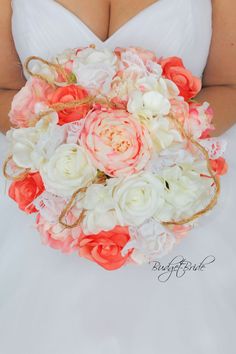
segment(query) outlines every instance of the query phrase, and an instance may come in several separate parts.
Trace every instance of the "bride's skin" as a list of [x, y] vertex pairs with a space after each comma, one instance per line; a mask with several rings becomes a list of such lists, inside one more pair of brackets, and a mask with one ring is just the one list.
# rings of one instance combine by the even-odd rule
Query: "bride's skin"
[[[207, 100], [212, 106], [215, 112], [216, 135], [220, 134], [225, 131], [236, 122], [236, 29], [235, 25], [236, 21], [236, 4], [235, 0], [212, 0], [213, 10], [213, 35], [210, 52], [203, 77], [203, 88], [197, 98], [201, 101]], [[127, 21], [148, 6], [155, 2], [154, 0], [110, 0], [92, 0], [88, 1], [78, 0], [59, 0], [58, 2], [76, 15], [99, 37], [104, 40], [110, 36], [119, 28], [124, 25]], [[8, 114], [12, 98], [25, 82], [22, 72], [22, 68], [14, 46], [11, 31], [11, 4], [10, 0], [1, 0], [0, 23], [0, 130], [4, 132], [9, 128]]]

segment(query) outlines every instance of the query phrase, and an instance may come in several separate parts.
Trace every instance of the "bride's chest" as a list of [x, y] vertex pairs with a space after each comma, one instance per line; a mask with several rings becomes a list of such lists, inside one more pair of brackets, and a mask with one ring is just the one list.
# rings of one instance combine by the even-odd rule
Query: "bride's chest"
[[[89, 23], [85, 23], [80, 16], [56, 1], [50, 0], [12, 0], [13, 15], [12, 20], [12, 32], [17, 51], [22, 62], [30, 55], [36, 55], [49, 58], [68, 48], [84, 46], [91, 44], [113, 48], [117, 46], [134, 46], [145, 47], [156, 52], [157, 56], [181, 56], [186, 66], [195, 74], [200, 76], [206, 64], [211, 38], [211, 0], [159, 0], [151, 3], [142, 10], [134, 12], [129, 9], [131, 3], [126, 1], [126, 7], [129, 19], [120, 19], [121, 23], [116, 23], [117, 30], [113, 28], [112, 32], [105, 37], [110, 37], [103, 41]], [[99, 8], [94, 8], [95, 15], [93, 23], [99, 11]], [[120, 0], [114, 0], [118, 5]]]

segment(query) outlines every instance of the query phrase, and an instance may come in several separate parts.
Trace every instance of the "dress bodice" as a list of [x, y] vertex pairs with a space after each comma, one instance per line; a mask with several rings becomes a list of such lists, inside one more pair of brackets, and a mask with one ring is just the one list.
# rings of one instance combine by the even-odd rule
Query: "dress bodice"
[[64, 7], [55, 1], [51, 0], [12, 0], [12, 7], [13, 11], [12, 22], [12, 28], [13, 36], [16, 48], [22, 63], [29, 55], [37, 55], [45, 58], [49, 58], [68, 48], [84, 46], [91, 44], [113, 48], [117, 46], [136, 46], [143, 47], [155, 51], [158, 56], [169, 56], [176, 55], [182, 58], [186, 67], [196, 75], [201, 76], [205, 67], [209, 51], [212, 31], [211, 14], [212, 10], [211, 5], [211, 0], [159, 0], [142, 11], [132, 18], [106, 40], [102, 41], [77, 17]]

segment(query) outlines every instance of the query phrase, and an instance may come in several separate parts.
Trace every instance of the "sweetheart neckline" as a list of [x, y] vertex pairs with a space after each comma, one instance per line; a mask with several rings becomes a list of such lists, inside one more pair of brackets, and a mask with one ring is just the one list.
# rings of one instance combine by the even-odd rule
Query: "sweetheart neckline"
[[74, 13], [57, 1], [53, 0], [53, 2], [57, 7], [62, 9], [63, 10], [82, 26], [96, 41], [100, 43], [100, 45], [106, 45], [123, 30], [125, 30], [130, 24], [136, 20], [141, 16], [150, 11], [156, 6], [160, 4], [162, 2], [168, 0], [157, 0], [153, 3], [142, 10], [140, 11], [121, 26], [114, 32], [105, 40], [104, 41], [91, 30], [88, 25], [87, 25], [81, 20], [79, 16], [75, 15]]

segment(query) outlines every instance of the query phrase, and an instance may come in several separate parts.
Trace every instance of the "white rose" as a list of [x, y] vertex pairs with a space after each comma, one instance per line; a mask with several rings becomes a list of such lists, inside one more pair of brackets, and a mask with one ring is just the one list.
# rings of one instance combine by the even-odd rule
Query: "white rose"
[[151, 217], [159, 211], [163, 205], [163, 196], [164, 188], [162, 182], [157, 178], [153, 175], [146, 172], [141, 172], [141, 173], [132, 175], [118, 181], [113, 190], [113, 198], [115, 202], [115, 206], [118, 219], [121, 225], [138, 225], [142, 224], [145, 220]]
[[112, 197], [112, 190], [109, 186], [105, 186], [97, 184], [92, 184], [86, 191], [85, 196], [82, 202], [83, 207], [86, 211], [85, 216], [82, 223], [82, 229], [84, 234], [97, 234], [103, 230], [108, 231], [114, 228], [118, 223], [115, 211], [115, 206], [114, 201]]
[[57, 148], [53, 155], [47, 163], [43, 165], [40, 171], [47, 190], [57, 195], [66, 197], [70, 197], [75, 191], [88, 185], [95, 178], [97, 171], [93, 166], [86, 153], [83, 148], [75, 144], [63, 144]]
[[89, 90], [93, 94], [99, 93], [106, 94], [110, 90], [112, 79], [116, 72], [116, 68], [117, 58], [111, 50], [105, 49], [100, 50], [91, 48], [87, 48], [78, 52], [77, 56], [73, 64], [73, 73], [76, 75], [78, 83]]

